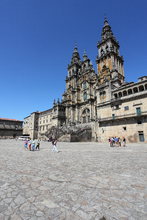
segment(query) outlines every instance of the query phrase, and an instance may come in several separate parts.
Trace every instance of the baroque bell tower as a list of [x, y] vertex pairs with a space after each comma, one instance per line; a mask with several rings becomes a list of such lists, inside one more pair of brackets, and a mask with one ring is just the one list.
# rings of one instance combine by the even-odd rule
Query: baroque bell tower
[[98, 84], [100, 85], [111, 80], [116, 87], [119, 87], [124, 81], [124, 77], [123, 58], [124, 57], [120, 56], [119, 49], [119, 43], [114, 36], [110, 26], [107, 19], [105, 18], [101, 36], [101, 41], [99, 41], [97, 45], [98, 51], [98, 55], [96, 60], [98, 72]]

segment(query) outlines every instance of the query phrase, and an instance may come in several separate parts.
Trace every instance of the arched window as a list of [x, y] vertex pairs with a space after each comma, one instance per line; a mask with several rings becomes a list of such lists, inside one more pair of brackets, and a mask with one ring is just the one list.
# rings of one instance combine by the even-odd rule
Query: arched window
[[83, 67], [84, 70], [86, 68], [86, 64], [84, 64]]
[[90, 110], [87, 108], [83, 110], [82, 115], [82, 121], [83, 123], [87, 123], [90, 122]]
[[127, 96], [127, 91], [123, 91], [123, 96]]
[[136, 87], [134, 88], [133, 89], [134, 93], [137, 93], [138, 92], [138, 88]]
[[84, 101], [88, 100], [87, 99], [87, 94], [88, 93], [84, 92], [83, 97]]
[[132, 93], [132, 89], [129, 89], [128, 91], [128, 95], [131, 95]]
[[122, 97], [122, 93], [120, 91], [118, 95], [120, 96], [118, 97]]
[[114, 97], [117, 98], [117, 93], [116, 94], [115, 92]]
[[140, 86], [139, 87], [139, 91], [144, 91], [144, 86], [142, 85]]
[[147, 91], [147, 84], [145, 84], [145, 88]]

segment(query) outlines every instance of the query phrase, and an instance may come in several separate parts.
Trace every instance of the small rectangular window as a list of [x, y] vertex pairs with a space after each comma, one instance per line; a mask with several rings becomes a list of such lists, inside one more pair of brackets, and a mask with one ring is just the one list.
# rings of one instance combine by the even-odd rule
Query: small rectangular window
[[124, 109], [125, 111], [129, 110], [129, 106], [125, 106]]
[[113, 109], [116, 110], [120, 109], [119, 108], [119, 105], [115, 105]]
[[115, 114], [112, 114], [112, 119], [115, 119]]
[[126, 131], [127, 130], [126, 127], [123, 127], [123, 130]]
[[141, 108], [139, 107], [136, 108], [136, 113], [137, 115], [141, 115]]

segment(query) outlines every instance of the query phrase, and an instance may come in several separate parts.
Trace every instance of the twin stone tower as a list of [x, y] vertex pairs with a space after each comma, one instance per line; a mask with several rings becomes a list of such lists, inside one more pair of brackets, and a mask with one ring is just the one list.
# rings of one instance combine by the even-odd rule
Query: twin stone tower
[[[131, 129], [130, 124], [134, 124], [133, 116], [121, 116], [131, 114], [133, 110], [131, 107], [134, 100], [140, 100], [139, 95], [139, 87], [137, 87], [138, 92], [134, 92], [135, 83], [126, 83], [125, 80], [123, 62], [124, 64], [123, 58], [120, 54], [119, 49], [119, 43], [116, 39], [112, 31], [107, 19], [105, 19], [103, 29], [102, 27], [101, 40], [97, 43], [98, 53], [96, 60], [97, 68], [97, 73], [96, 73], [90, 60], [85, 52], [81, 61], [77, 46], [76, 48], [75, 46], [70, 63], [68, 66], [68, 73], [66, 79], [66, 88], [61, 101], [54, 101], [53, 108], [47, 110], [42, 112], [34, 112], [24, 119], [24, 134], [29, 134], [33, 139], [36, 138], [45, 139], [54, 136], [58, 137], [62, 141], [106, 141], [111, 136], [119, 135], [120, 137], [125, 136], [131, 141], [140, 141], [139, 131], [134, 126], [134, 136], [126, 130]], [[147, 78], [142, 76], [139, 80], [144, 86], [142, 91], [147, 92], [145, 85]], [[143, 120], [136, 117], [134, 122], [137, 123], [137, 120]], [[125, 110], [124, 106], [128, 106], [128, 111]], [[143, 130], [143, 138], [146, 138]], [[128, 94], [129, 96], [130, 103], [128, 103]], [[131, 94], [127, 91], [131, 89]]]

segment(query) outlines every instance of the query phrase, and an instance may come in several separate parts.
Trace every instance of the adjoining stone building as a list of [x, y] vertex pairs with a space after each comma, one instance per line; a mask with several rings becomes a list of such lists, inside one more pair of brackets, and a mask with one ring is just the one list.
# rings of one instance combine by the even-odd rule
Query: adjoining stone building
[[22, 135], [23, 130], [22, 125], [23, 125], [23, 121], [16, 120], [14, 119], [0, 118], [0, 138], [14, 138]]
[[[100, 41], [97, 43], [98, 53], [96, 61], [98, 75], [95, 71], [86, 53], [85, 52], [81, 61], [77, 47], [74, 48], [70, 64], [68, 66], [68, 73], [66, 79], [66, 90], [63, 95], [61, 102], [59, 100], [53, 104], [53, 108], [42, 112], [35, 112], [24, 119], [24, 134], [29, 133], [32, 138], [45, 138], [53, 126], [63, 130], [72, 130], [76, 141], [76, 130], [77, 132], [77, 136], [87, 128], [91, 129], [90, 141], [107, 141], [109, 137], [116, 136], [122, 137], [125, 136], [128, 142], [132, 142], [147, 141], [147, 76], [140, 77], [138, 83], [131, 82], [129, 83], [125, 82], [125, 78], [123, 65], [124, 61], [119, 52], [119, 44], [114, 36], [107, 19], [105, 19]], [[70, 132], [70, 136], [72, 136], [72, 132]], [[81, 141], [86, 139], [81, 139]]]

